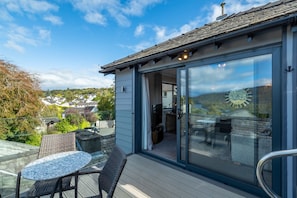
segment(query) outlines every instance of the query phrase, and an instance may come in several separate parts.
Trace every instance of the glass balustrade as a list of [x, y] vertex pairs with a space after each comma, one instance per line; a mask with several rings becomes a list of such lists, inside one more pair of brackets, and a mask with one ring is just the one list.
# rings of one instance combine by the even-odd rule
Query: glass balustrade
[[[6, 140], [0, 139], [0, 193], [2, 198], [7, 197], [14, 197], [15, 189], [16, 185], [17, 173], [27, 164], [37, 159], [37, 157], [39, 150], [39, 145], [35, 146], [25, 143], [18, 142], [13, 140], [24, 139], [24, 135], [20, 136], [11, 136]], [[115, 142], [114, 127], [107, 127], [110, 125], [108, 124], [101, 123], [102, 126], [107, 126], [104, 128], [100, 128], [95, 132], [89, 130], [91, 129], [82, 129], [76, 131], [76, 140], [77, 150], [82, 150], [88, 152], [92, 154], [92, 159], [89, 165], [97, 164], [100, 163], [104, 164]], [[33, 181], [22, 179], [21, 186], [21, 191], [24, 191], [30, 187], [33, 183]]]

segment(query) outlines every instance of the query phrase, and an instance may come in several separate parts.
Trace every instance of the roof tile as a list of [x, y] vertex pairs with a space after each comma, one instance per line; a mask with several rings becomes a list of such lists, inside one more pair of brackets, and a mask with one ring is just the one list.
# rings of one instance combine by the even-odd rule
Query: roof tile
[[278, 19], [287, 16], [291, 14], [296, 14], [297, 10], [297, 0], [281, 0], [258, 7], [252, 8], [246, 11], [233, 14], [220, 21], [216, 21], [195, 29], [186, 33], [149, 48], [143, 50], [137, 53], [130, 55], [126, 57], [112, 62], [102, 67], [102, 72], [104, 73], [106, 69], [110, 71], [110, 68], [116, 67], [122, 64], [126, 64], [130, 62], [157, 54], [163, 52], [171, 50], [179, 47], [211, 38], [219, 35], [228, 33], [245, 28], [250, 26], [259, 24]]

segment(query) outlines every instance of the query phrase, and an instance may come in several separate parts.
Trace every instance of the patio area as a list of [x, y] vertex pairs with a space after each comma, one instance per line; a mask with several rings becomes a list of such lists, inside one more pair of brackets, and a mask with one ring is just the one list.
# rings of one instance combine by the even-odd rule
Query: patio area
[[[170, 197], [172, 198], [176, 197], [189, 198], [197, 197], [202, 198], [210, 198], [208, 197], [217, 198], [225, 197], [232, 198], [240, 198], [247, 197], [254, 198], [256, 196], [243, 192], [231, 187], [218, 182], [213, 181], [204, 177], [176, 168], [177, 167], [172, 168], [156, 161], [140, 155], [135, 154], [128, 157], [128, 160], [115, 191], [114, 197], [119, 198], [146, 198], [151, 197], [166, 198]], [[79, 184], [79, 197], [85, 197], [93, 195], [93, 193], [98, 191], [97, 182], [97, 176], [93, 175], [94, 176], [86, 176], [80, 177]], [[64, 194], [64, 197], [73, 198], [73, 191], [69, 191]]]
[[[191, 198], [196, 197], [207, 198], [211, 197], [216, 198], [226, 197], [237, 198], [250, 197], [252, 198], [256, 196], [247, 193], [218, 182], [209, 179], [177, 167], [156, 160], [147, 156], [139, 154], [135, 154], [128, 156], [128, 160], [120, 179], [114, 194], [114, 197], [119, 198], [139, 198], [156, 197], [160, 198], [175, 197]], [[97, 179], [98, 175], [83, 175], [85, 176], [80, 176], [78, 188], [79, 188], [79, 197], [83, 198], [94, 195], [98, 192]], [[110, 130], [102, 130], [101, 133], [105, 137], [101, 143], [102, 145], [106, 144], [109, 145], [110, 136], [114, 134], [114, 131]], [[10, 196], [5, 193], [1, 192], [2, 196], [7, 198], [14, 197], [14, 185], [10, 184]], [[31, 185], [31, 181], [26, 180], [22, 180], [23, 184], [22, 187], [22, 191]], [[63, 197], [68, 198], [74, 197], [73, 191], [65, 192]], [[8, 183], [6, 179], [2, 181], [3, 185]], [[57, 195], [54, 197], [58, 197], [58, 193]]]

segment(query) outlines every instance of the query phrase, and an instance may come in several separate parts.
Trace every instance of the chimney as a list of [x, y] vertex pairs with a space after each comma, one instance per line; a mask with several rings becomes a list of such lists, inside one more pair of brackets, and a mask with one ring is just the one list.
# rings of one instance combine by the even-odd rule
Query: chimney
[[216, 18], [217, 22], [219, 20], [221, 20], [227, 17], [227, 14], [224, 13], [224, 7], [226, 3], [224, 2], [223, 1], [220, 5], [222, 10], [222, 15]]
[[223, 1], [220, 5], [222, 9], [222, 15], [224, 15], [224, 9], [225, 3]]

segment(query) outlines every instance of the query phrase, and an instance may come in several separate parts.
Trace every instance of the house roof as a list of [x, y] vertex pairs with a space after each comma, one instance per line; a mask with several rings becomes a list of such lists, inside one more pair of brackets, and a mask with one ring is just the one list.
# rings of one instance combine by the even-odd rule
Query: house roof
[[55, 117], [45, 117], [41, 119], [43, 120], [42, 121], [47, 124], [50, 123], [56, 123], [60, 121], [59, 118]]
[[108, 74], [110, 73], [114, 73], [116, 69], [122, 69], [133, 66], [146, 63], [152, 60], [165, 56], [173, 56], [194, 45], [212, 43], [224, 37], [231, 36], [244, 30], [249, 30], [265, 28], [275, 25], [291, 22], [297, 23], [297, 0], [281, 0], [258, 7], [252, 8], [249, 10], [233, 14], [221, 20], [210, 23], [174, 38], [168, 40], [164, 42], [151, 47], [121, 59], [116, 60], [113, 62], [102, 66], [100, 72]]
[[85, 107], [75, 107], [69, 108], [64, 111], [64, 114], [71, 114], [76, 113], [87, 114], [93, 112], [94, 109], [98, 107], [95, 106], [89, 106]]

